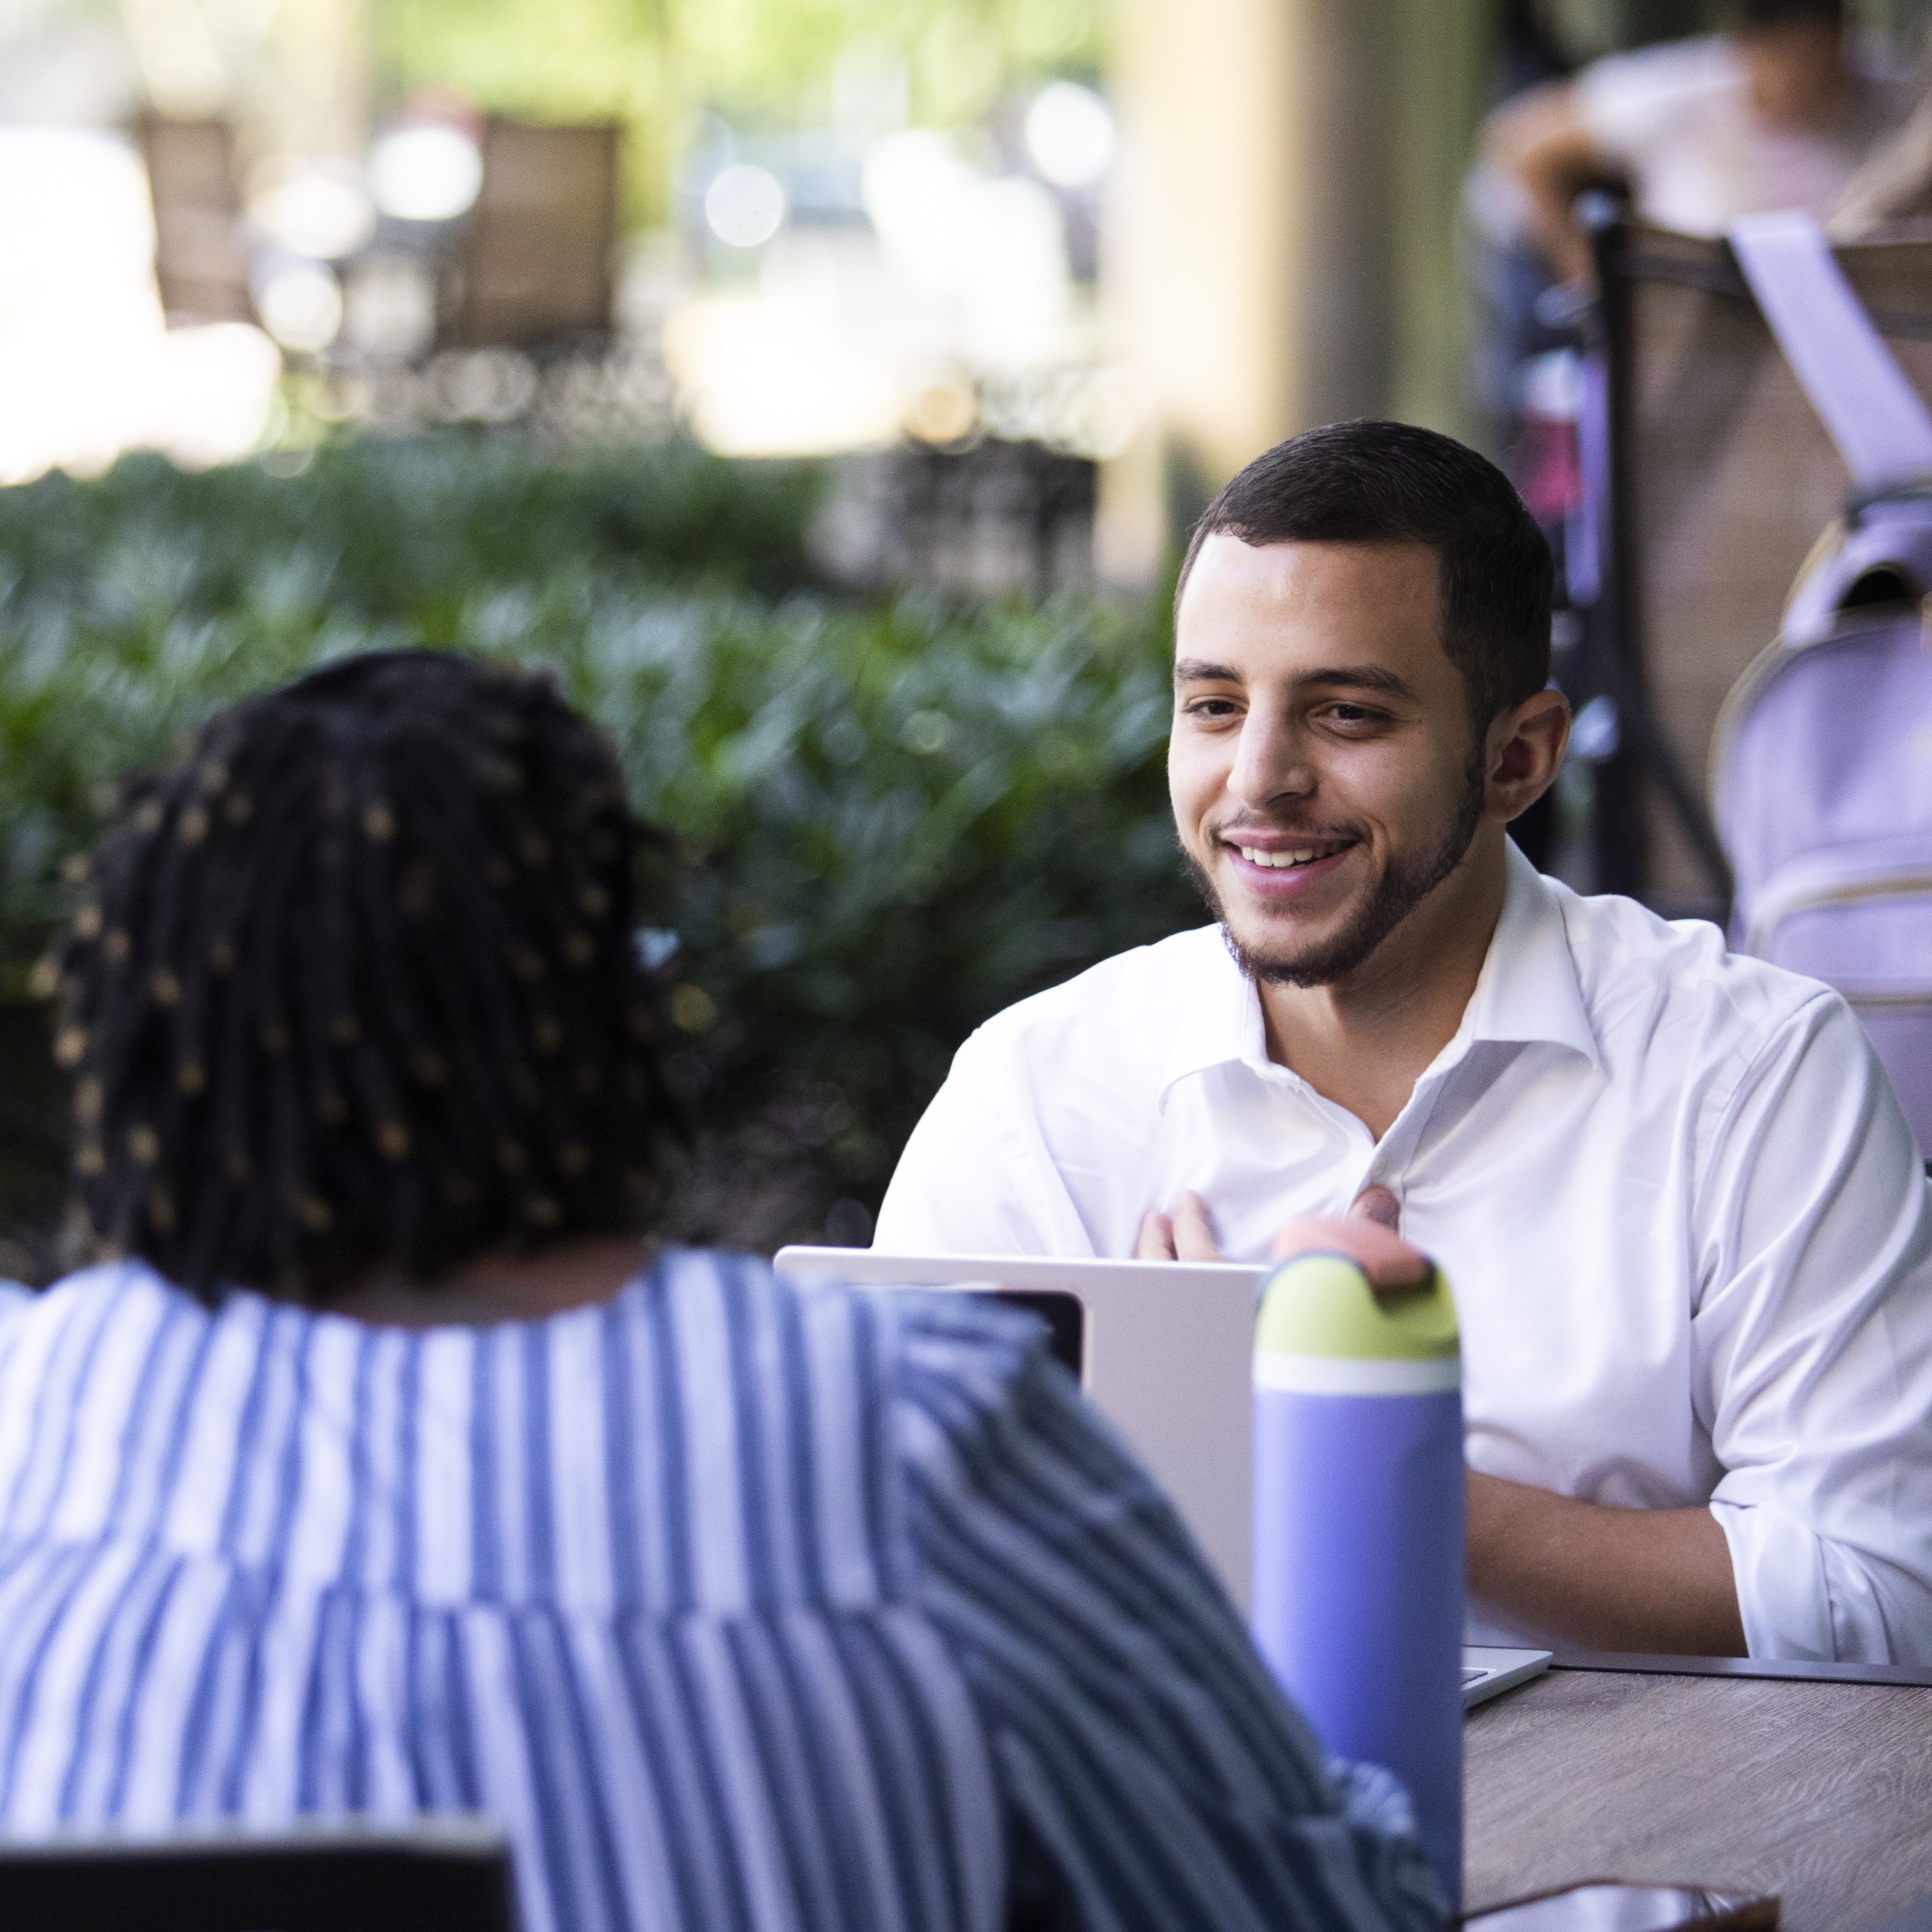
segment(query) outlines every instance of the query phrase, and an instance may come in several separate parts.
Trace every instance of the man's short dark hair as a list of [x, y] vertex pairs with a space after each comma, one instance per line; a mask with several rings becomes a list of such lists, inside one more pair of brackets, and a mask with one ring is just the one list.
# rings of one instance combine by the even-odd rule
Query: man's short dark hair
[[1356, 421], [1313, 430], [1280, 443], [1246, 466], [1216, 495], [1195, 528], [1180, 572], [1175, 610], [1202, 543], [1210, 535], [1223, 531], [1252, 546], [1284, 542], [1423, 543], [1440, 557], [1443, 649], [1464, 676], [1473, 721], [1480, 734], [1501, 710], [1540, 691], [1548, 682], [1553, 565], [1547, 543], [1508, 478], [1492, 464], [1453, 439], [1418, 427], [1380, 421]]
[[1727, 11], [1726, 24], [1733, 32], [1764, 32], [1799, 22], [1814, 22], [1843, 27], [1846, 16], [1842, 0], [1733, 0]]

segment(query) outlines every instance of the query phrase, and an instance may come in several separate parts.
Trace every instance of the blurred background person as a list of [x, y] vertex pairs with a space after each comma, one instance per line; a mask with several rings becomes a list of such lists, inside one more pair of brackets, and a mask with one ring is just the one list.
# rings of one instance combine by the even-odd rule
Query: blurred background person
[[[1498, 73], [1508, 92], [1487, 116], [1464, 195], [1475, 320], [1472, 345], [1472, 388], [1505, 452], [1504, 465], [1551, 543], [1559, 563], [1557, 672], [1580, 716], [1605, 681], [1577, 611], [1594, 602], [1601, 568], [1587, 494], [1582, 419], [1586, 405], [1581, 327], [1594, 276], [1588, 240], [1576, 218], [1579, 197], [1596, 189], [1627, 203], [1637, 219], [1690, 234], [1718, 235], [1739, 214], [1792, 206], [1823, 214], [1836, 205], [1862, 162], [1908, 113], [1910, 86], [1888, 42], [1850, 30], [1842, 0], [1732, 0], [1722, 32], [1610, 54], [1566, 74], [1520, 84], [1561, 55], [1560, 44], [1532, 7], [1511, 14]], [[1555, 794], [1515, 834], [1539, 866], [1552, 862]]]
[[[1581, 396], [1576, 306], [1557, 280], [1541, 253], [1526, 240], [1519, 214], [1520, 194], [1508, 176], [1479, 154], [1464, 181], [1461, 214], [1471, 311], [1469, 372], [1472, 394], [1504, 468], [1549, 542], [1556, 564], [1555, 594], [1559, 605], [1569, 602], [1568, 525], [1580, 506], [1582, 485], [1576, 422]], [[1568, 80], [1574, 66], [1544, 0], [1510, 0], [1504, 8], [1492, 74], [1491, 118], [1524, 94], [1546, 91]], [[1540, 871], [1549, 869], [1554, 842], [1555, 795], [1546, 793], [1511, 825], [1511, 836]]]
[[1522, 233], [1562, 280], [1587, 280], [1592, 272], [1588, 242], [1574, 218], [1576, 198], [1592, 185], [1622, 183], [1640, 220], [1690, 234], [1717, 235], [1743, 214], [1792, 207], [1828, 214], [1874, 146], [1904, 122], [1912, 99], [1910, 78], [1880, 45], [1849, 32], [1842, 0], [1736, 0], [1724, 32], [1610, 56], [1592, 64], [1574, 78], [1528, 90], [1496, 112], [1484, 129], [1484, 154], [1515, 185]]
[[[1520, 372], [1538, 355], [1575, 345], [1565, 309], [1548, 308], [1541, 300], [1556, 280], [1542, 254], [1527, 241], [1520, 212], [1521, 194], [1504, 169], [1479, 153], [1465, 184], [1463, 212], [1470, 244], [1468, 271], [1475, 311], [1472, 343], [1472, 376], [1478, 404], [1493, 421], [1508, 423], [1521, 409]], [[1535, 0], [1513, 0], [1505, 7], [1493, 72], [1489, 120], [1492, 124], [1525, 95], [1546, 96], [1568, 82], [1574, 69], [1566, 50]]]
[[1387, 1774], [1326, 1769], [1169, 1508], [1048, 1358], [1038, 1324], [976, 1299], [795, 1290], [750, 1257], [644, 1248], [656, 1143], [670, 1123], [632, 926], [638, 832], [612, 750], [538, 675], [434, 650], [355, 656], [216, 717], [171, 770], [133, 783], [92, 861], [62, 958], [80, 1206], [109, 1260], [0, 1306], [1, 1826], [16, 1837], [67, 1827], [484, 1810], [510, 1832], [526, 1927], [916, 1927], [1426, 1928], [1442, 1906]]
[[1883, 230], [1920, 226], [1932, 218], [1932, 64], [1922, 52], [1918, 102], [1903, 126], [1874, 152], [1847, 186], [1826, 225], [1835, 239], [1868, 239]]

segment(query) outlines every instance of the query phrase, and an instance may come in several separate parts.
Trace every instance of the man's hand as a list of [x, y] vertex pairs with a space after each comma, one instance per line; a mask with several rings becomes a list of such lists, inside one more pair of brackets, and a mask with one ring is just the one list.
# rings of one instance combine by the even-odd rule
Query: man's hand
[[[1707, 1508], [1651, 1510], [1600, 1506], [1473, 1471], [1466, 1477], [1469, 1594], [1508, 1615], [1586, 1648], [1668, 1654], [1744, 1655], [1747, 1651], [1726, 1539]], [[1378, 1185], [1364, 1189], [1345, 1217], [1299, 1216], [1282, 1224], [1272, 1249], [1277, 1259], [1314, 1249], [1342, 1252], [1355, 1260], [1376, 1289], [1396, 1288], [1421, 1280], [1429, 1263], [1396, 1233], [1400, 1206], [1390, 1190]], [[1142, 1260], [1222, 1261], [1204, 1202], [1191, 1190], [1181, 1193], [1172, 1216], [1151, 1212], [1144, 1218], [1136, 1252]]]
[[[1419, 1252], [1395, 1238], [1400, 1208], [1392, 1191], [1378, 1184], [1364, 1189], [1351, 1206], [1347, 1220], [1314, 1216], [1292, 1216], [1279, 1231], [1271, 1250], [1276, 1259], [1312, 1248], [1336, 1248], [1358, 1262], [1375, 1287], [1390, 1286], [1420, 1278], [1428, 1264]], [[1206, 1205], [1196, 1192], [1183, 1190], [1172, 1216], [1152, 1210], [1143, 1216], [1134, 1256], [1139, 1260], [1223, 1262]], [[1362, 1221], [1390, 1231], [1387, 1238], [1350, 1227]]]
[[1472, 1470], [1466, 1477], [1468, 1587], [1472, 1597], [1585, 1648], [1658, 1654], [1743, 1656], [1747, 1650], [1726, 1538], [1707, 1508], [1626, 1509], [1592, 1504]]
[[1575, 91], [1569, 82], [1555, 82], [1526, 89], [1494, 110], [1483, 129], [1482, 143], [1486, 157], [1514, 179], [1522, 196], [1528, 237], [1558, 280], [1589, 285], [1595, 276], [1589, 241], [1577, 225], [1573, 211], [1576, 198], [1586, 189], [1614, 179], [1616, 166], [1599, 154], [1582, 118]]
[[1227, 1259], [1219, 1247], [1204, 1202], [1196, 1192], [1188, 1189], [1180, 1195], [1172, 1216], [1150, 1210], [1142, 1219], [1136, 1250], [1136, 1259], [1220, 1263]]

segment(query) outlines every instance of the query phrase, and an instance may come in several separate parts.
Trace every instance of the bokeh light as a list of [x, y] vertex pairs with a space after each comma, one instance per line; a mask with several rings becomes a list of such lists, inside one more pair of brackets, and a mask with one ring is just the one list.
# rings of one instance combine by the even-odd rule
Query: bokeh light
[[891, 134], [873, 142], [866, 154], [862, 174], [862, 205], [888, 258], [897, 268], [915, 280], [943, 284], [951, 278], [959, 220], [972, 194], [976, 178], [950, 138], [938, 130], [920, 129]]
[[276, 164], [258, 173], [248, 206], [251, 220], [264, 234], [296, 254], [316, 260], [336, 260], [352, 253], [368, 240], [374, 226], [375, 209], [351, 170], [339, 165]]
[[453, 220], [475, 203], [482, 184], [482, 164], [477, 144], [459, 129], [446, 125], [429, 124], [401, 128], [382, 136], [374, 144], [369, 157], [368, 178], [376, 206], [385, 214], [400, 219], [426, 222]]
[[339, 332], [344, 316], [340, 288], [332, 272], [321, 262], [288, 256], [272, 265], [261, 279], [256, 298], [263, 325], [278, 343], [291, 350], [314, 354], [327, 347]]
[[1042, 177], [1057, 186], [1072, 190], [1093, 186], [1106, 176], [1112, 164], [1116, 142], [1113, 118], [1105, 101], [1093, 89], [1072, 82], [1059, 81], [1045, 87], [1030, 105], [1024, 122], [1028, 152]]
[[77, 476], [98, 473], [129, 448], [162, 448], [181, 463], [196, 466], [233, 458], [253, 447], [267, 422], [281, 359], [261, 330], [238, 322], [164, 328], [153, 276], [154, 232], [144, 172], [131, 144], [113, 134], [77, 128], [0, 128], [0, 484], [25, 482], [57, 465]]
[[741, 163], [724, 168], [713, 179], [706, 193], [704, 206], [706, 220], [713, 233], [728, 244], [738, 248], [753, 248], [770, 241], [782, 224], [787, 208], [784, 186], [769, 170], [753, 164]]

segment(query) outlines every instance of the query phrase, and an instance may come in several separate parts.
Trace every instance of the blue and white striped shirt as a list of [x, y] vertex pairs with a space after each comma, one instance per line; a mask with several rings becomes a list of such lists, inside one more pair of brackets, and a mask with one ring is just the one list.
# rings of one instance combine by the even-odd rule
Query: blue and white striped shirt
[[297, 1815], [485, 1810], [511, 1832], [527, 1932], [646, 1928], [726, 1932], [993, 1932], [1004, 1922], [1115, 1928], [1416, 1928], [1440, 1922], [1434, 1882], [1373, 1778], [1335, 1778], [1280, 1697], [1172, 1510], [1018, 1316], [969, 1298], [791, 1289], [756, 1261], [677, 1252], [606, 1305], [496, 1328], [378, 1328], [236, 1292], [212, 1313], [140, 1265], [93, 1268], [30, 1299], [0, 1295], [0, 1828], [12, 1834], [228, 1817], [270, 1827]]

